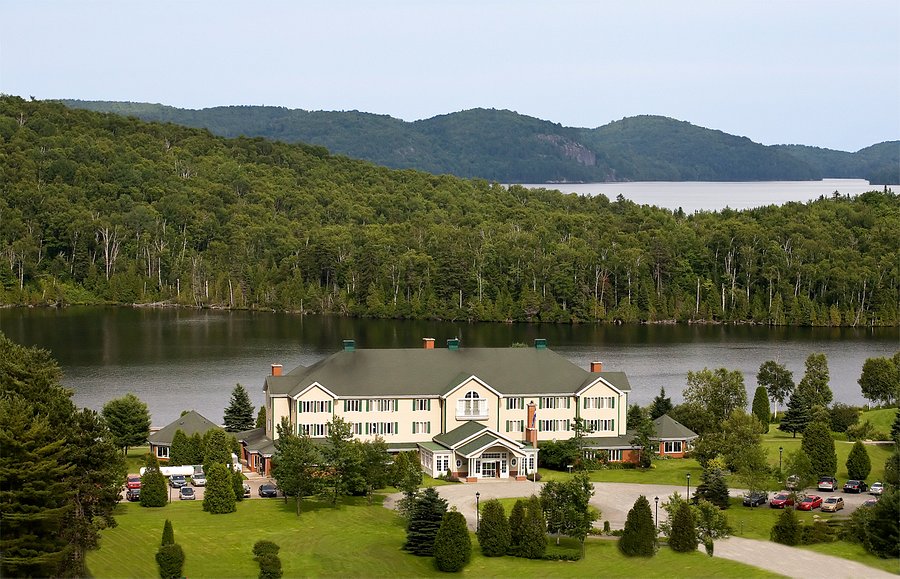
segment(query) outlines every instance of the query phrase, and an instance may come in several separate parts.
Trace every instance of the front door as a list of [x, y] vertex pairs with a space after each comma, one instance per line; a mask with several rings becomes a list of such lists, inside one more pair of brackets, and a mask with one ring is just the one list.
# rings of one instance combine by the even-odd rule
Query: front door
[[494, 478], [497, 476], [496, 469], [497, 471], [497, 466], [496, 462], [482, 462], [482, 478]]

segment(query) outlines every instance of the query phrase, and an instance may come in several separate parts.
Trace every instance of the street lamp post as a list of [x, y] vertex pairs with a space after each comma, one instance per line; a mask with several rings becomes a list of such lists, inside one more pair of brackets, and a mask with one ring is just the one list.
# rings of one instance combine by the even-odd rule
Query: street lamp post
[[655, 497], [655, 525], [658, 531], [658, 512], [659, 496]]
[[779, 474], [781, 473], [782, 469], [782, 458], [783, 448], [781, 445], [779, 448]]
[[479, 530], [480, 522], [480, 512], [479, 508], [480, 496], [480, 492], [476, 492], [475, 494], [476, 498], [476, 534]]
[[691, 474], [687, 473], [686, 477], [687, 481], [687, 500], [690, 500], [690, 486]]

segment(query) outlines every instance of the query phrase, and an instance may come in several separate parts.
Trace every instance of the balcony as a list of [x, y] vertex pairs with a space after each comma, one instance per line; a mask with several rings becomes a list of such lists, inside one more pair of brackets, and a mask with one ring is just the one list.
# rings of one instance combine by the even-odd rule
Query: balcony
[[457, 401], [456, 416], [456, 420], [484, 420], [488, 419], [488, 400], [483, 399], [465, 399]]

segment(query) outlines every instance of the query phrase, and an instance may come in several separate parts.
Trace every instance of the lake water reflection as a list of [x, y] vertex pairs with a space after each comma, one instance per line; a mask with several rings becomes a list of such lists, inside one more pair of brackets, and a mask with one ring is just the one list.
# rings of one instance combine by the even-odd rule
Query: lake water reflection
[[135, 308], [69, 308], [65, 309], [0, 309], [0, 330], [16, 342], [48, 348], [64, 369], [64, 385], [74, 390], [77, 405], [98, 409], [107, 401], [132, 391], [149, 405], [155, 426], [166, 425], [184, 409], [194, 409], [218, 423], [236, 382], [245, 385], [255, 405], [262, 403], [262, 383], [272, 363], [282, 363], [287, 371], [300, 364], [309, 365], [340, 349], [342, 339], [353, 338], [361, 348], [420, 347], [422, 337], [434, 337], [439, 348], [451, 337], [460, 337], [463, 347], [504, 347], [516, 342], [531, 344], [536, 337], [547, 338], [550, 348], [585, 368], [593, 360], [603, 361], [606, 369], [628, 372], [633, 390], [632, 402], [648, 404], [663, 386], [676, 402], [680, 400], [688, 370], [721, 367], [743, 371], [751, 400], [757, 371], [763, 360], [778, 359], [794, 372], [795, 382], [802, 378], [804, 359], [813, 351], [827, 354], [835, 399], [850, 404], [864, 404], [857, 381], [866, 357], [891, 355], [900, 348], [898, 328], [855, 329], [845, 328], [771, 328], [750, 326], [478, 324], [422, 321], [368, 320], [260, 312]]

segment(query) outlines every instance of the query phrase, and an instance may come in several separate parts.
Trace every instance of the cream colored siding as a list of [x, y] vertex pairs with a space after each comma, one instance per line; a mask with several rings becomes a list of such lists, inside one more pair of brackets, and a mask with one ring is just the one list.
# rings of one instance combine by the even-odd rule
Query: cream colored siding
[[[440, 407], [440, 400], [435, 398], [429, 399], [395, 398], [379, 398], [377, 399], [342, 399], [335, 402], [335, 414], [350, 423], [355, 437], [362, 441], [370, 441], [379, 436], [387, 442], [427, 442], [441, 432]], [[414, 434], [414, 422], [418, 425]]]
[[[497, 394], [475, 379], [470, 379], [454, 391], [445, 399], [446, 411], [446, 431], [450, 431], [469, 420], [476, 420], [493, 429], [498, 429], [498, 406], [500, 400]], [[472, 412], [466, 415], [467, 410]]]
[[[292, 414], [290, 407], [291, 399], [283, 397], [272, 397], [271, 402], [272, 434], [271, 439], [274, 440], [278, 438], [277, 427], [281, 422], [282, 418], [287, 418], [293, 422]], [[267, 408], [267, 414], [269, 411]]]
[[295, 431], [299, 434], [306, 434], [314, 438], [324, 438], [328, 433], [327, 424], [332, 421], [334, 414], [334, 398], [317, 385], [305, 391], [293, 401], [292, 413], [295, 417]]
[[580, 417], [593, 426], [600, 426], [603, 430], [597, 429], [591, 436], [615, 436], [625, 434], [627, 426], [626, 422], [627, 408], [627, 393], [619, 393], [601, 380], [597, 382], [581, 393], [578, 400]]
[[574, 396], [567, 396], [559, 394], [535, 397], [537, 405], [536, 418], [538, 429], [537, 435], [539, 441], [559, 439], [558, 440], [571, 438], [574, 433], [572, 429], [572, 423], [576, 415], [576, 400]]
[[[499, 402], [500, 411], [499, 416], [498, 432], [511, 439], [521, 441], [525, 440], [525, 427], [527, 427], [527, 404], [533, 400], [536, 405], [538, 401], [538, 396], [515, 396], [502, 399]], [[515, 400], [511, 405], [508, 400]], [[522, 429], [518, 430], [521, 425]], [[521, 405], [521, 409], [517, 408]], [[506, 428], [510, 425], [510, 429]]]

